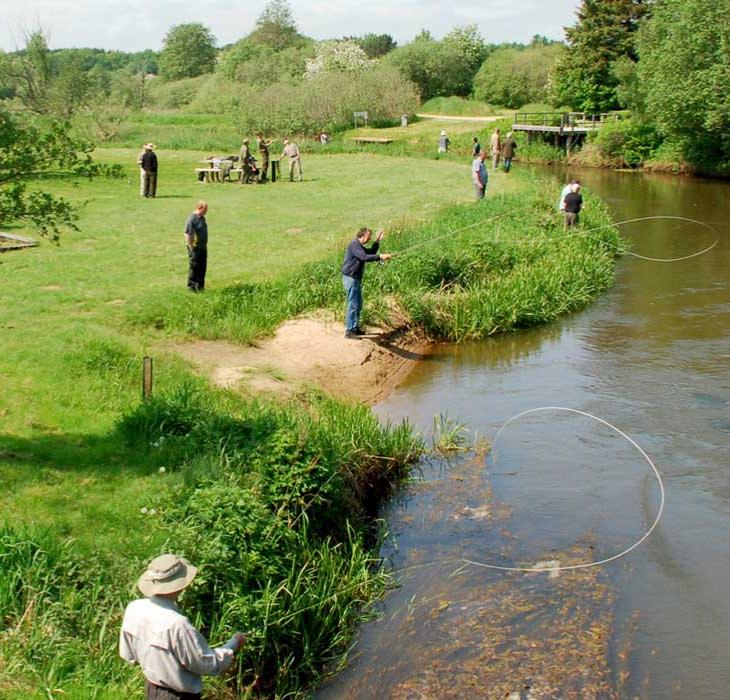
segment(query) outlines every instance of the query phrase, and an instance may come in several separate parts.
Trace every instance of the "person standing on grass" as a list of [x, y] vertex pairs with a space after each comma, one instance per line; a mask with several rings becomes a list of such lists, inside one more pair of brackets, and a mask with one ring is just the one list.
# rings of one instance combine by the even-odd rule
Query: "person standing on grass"
[[244, 138], [240, 150], [240, 161], [242, 170], [240, 184], [248, 184], [252, 182], [253, 169], [251, 163], [251, 158], [252, 158], [249, 145], [249, 138]]
[[447, 153], [450, 145], [450, 141], [445, 130], [441, 130], [439, 138], [438, 153]]
[[256, 133], [256, 140], [257, 148], [261, 156], [262, 163], [260, 169], [259, 182], [263, 184], [267, 181], [268, 170], [269, 166], [269, 148], [273, 143], [269, 140], [265, 139], [262, 132], [260, 131]]
[[565, 196], [565, 228], [576, 226], [579, 222], [579, 215], [582, 209], [583, 203], [583, 199], [580, 193], [581, 185], [576, 183], [572, 185], [572, 190]]
[[558, 207], [559, 212], [565, 212], [565, 199], [568, 194], [572, 191], [575, 185], [580, 185], [580, 180], [574, 179], [564, 186], [561, 192]]
[[490, 141], [492, 160], [493, 170], [496, 170], [499, 164], [500, 155], [501, 149], [501, 144], [500, 129], [496, 128], [491, 137]]
[[504, 172], [508, 173], [511, 168], [511, 164], [517, 148], [517, 144], [513, 136], [513, 132], [508, 132], [502, 145], [501, 153], [502, 155]]
[[481, 146], [479, 142], [478, 137], [475, 136], [473, 139], [472, 158], [476, 158], [479, 154], [481, 150]]
[[372, 237], [372, 232], [369, 228], [363, 227], [357, 232], [356, 236], [347, 247], [342, 268], [343, 284], [347, 297], [345, 327], [345, 338], [356, 338], [365, 334], [359, 325], [359, 319], [362, 308], [362, 281], [366, 262], [388, 261], [393, 256], [390, 254], [378, 254], [378, 248], [384, 236], [384, 232], [381, 228], [377, 233], [375, 241], [369, 248], [365, 247]]
[[143, 150], [139, 153], [137, 161], [138, 163], [140, 175], [140, 196], [145, 197], [145, 172], [142, 166], [142, 161], [145, 151], [143, 145]]
[[487, 169], [484, 163], [486, 156], [486, 151], [480, 150], [480, 151], [472, 164], [472, 177], [477, 201], [484, 199], [486, 193], [486, 189], [488, 181], [488, 176]]
[[154, 150], [155, 146], [151, 143], [144, 144], [144, 151], [140, 159], [140, 163], [143, 173], [143, 191], [142, 193], [145, 198], [155, 198], [156, 194], [158, 166], [158, 161]]
[[203, 291], [205, 287], [205, 279], [207, 268], [207, 252], [208, 234], [207, 223], [205, 218], [208, 208], [207, 202], [202, 200], [197, 203], [194, 211], [187, 220], [185, 231], [185, 240], [188, 253], [189, 262], [188, 281], [187, 286], [190, 291], [196, 292]]
[[239, 632], [219, 648], [210, 648], [205, 639], [178, 609], [177, 598], [195, 577], [197, 569], [183, 558], [172, 554], [163, 554], [152, 561], [136, 583], [144, 597], [129, 603], [124, 613], [119, 642], [119, 655], [130, 664], [139, 664], [145, 677], [145, 700], [200, 700], [202, 691], [202, 675], [217, 676], [223, 674], [233, 664], [234, 654], [245, 644], [246, 636]]
[[289, 181], [294, 182], [294, 170], [296, 166], [298, 169], [298, 177], [299, 181], [303, 181], [300, 152], [296, 144], [286, 139], [283, 140], [284, 148], [280, 158], [288, 157], [289, 161]]

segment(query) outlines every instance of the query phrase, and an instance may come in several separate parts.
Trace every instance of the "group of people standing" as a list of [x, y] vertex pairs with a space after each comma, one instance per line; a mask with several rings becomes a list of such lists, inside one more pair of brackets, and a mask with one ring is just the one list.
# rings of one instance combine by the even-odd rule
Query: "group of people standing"
[[[517, 145], [512, 132], [508, 132], [502, 141], [500, 129], [496, 128], [490, 138], [490, 152], [492, 160], [492, 169], [496, 171], [499, 166], [501, 157], [504, 172], [510, 171], [513, 158], [517, 149]], [[484, 199], [488, 182], [488, 175], [487, 168], [484, 162], [488, 155], [479, 142], [478, 137], [474, 137], [472, 151], [472, 177], [475, 190], [476, 200]]]
[[[260, 166], [251, 152], [249, 139], [245, 138], [242, 143], [239, 156], [242, 170], [241, 184], [248, 184], [256, 182], [263, 184], [267, 182], [270, 159], [270, 154], [269, 150], [274, 141], [264, 138], [263, 132], [256, 132], [256, 147], [261, 157]], [[294, 181], [294, 171], [297, 170], [299, 182], [303, 179], [301, 163], [301, 154], [297, 144], [285, 138], [283, 144], [284, 148], [278, 162], [287, 158], [289, 166], [289, 180]]]

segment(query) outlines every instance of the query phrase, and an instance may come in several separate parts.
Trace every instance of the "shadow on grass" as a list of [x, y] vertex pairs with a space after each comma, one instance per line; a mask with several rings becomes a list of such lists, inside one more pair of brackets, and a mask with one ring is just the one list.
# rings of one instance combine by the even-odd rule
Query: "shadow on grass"
[[130, 446], [116, 431], [105, 435], [89, 435], [74, 433], [59, 433], [41, 434], [30, 438], [0, 433], [0, 470], [6, 465], [13, 470], [13, 480], [17, 482], [32, 480], [39, 475], [31, 471], [20, 475], [16, 470], [31, 470], [35, 468], [49, 468], [57, 471], [99, 476], [111, 476], [123, 471], [127, 475], [146, 476], [160, 467], [166, 460], [159, 450], [137, 446]]

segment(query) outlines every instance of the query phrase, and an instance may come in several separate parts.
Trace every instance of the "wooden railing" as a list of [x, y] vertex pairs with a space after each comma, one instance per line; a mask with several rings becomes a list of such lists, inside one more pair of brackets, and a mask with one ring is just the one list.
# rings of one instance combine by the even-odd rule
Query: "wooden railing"
[[604, 124], [618, 121], [625, 117], [623, 113], [618, 112], [594, 114], [582, 112], [516, 112], [514, 121], [515, 125], [533, 126], [558, 127], [562, 129], [594, 129]]

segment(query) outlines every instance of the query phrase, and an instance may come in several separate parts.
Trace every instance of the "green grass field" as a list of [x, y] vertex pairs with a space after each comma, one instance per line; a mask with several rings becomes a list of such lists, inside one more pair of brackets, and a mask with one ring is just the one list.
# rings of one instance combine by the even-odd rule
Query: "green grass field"
[[[274, 278], [343, 248], [353, 231], [362, 225], [381, 226], [425, 219], [443, 206], [472, 197], [468, 165], [353, 155], [303, 158], [305, 182], [242, 187], [236, 184], [198, 184], [193, 172], [202, 153], [160, 151], [158, 199], [139, 198], [135, 151], [100, 151], [100, 160], [130, 164], [128, 180], [98, 180], [77, 186], [53, 186], [75, 201], [87, 201], [80, 220], [80, 231], [65, 234], [59, 248], [45, 243], [35, 249], [5, 253], [0, 262], [5, 287], [13, 293], [3, 306], [2, 425], [4, 450], [0, 453], [0, 475], [7, 486], [1, 497], [3, 512], [14, 521], [30, 520], [53, 525], [77, 539], [94, 543], [108, 531], [112, 541], [119, 531], [139, 524], [135, 511], [117, 510], [113, 500], [143, 502], [148, 483], [137, 468], [102, 441], [93, 450], [72, 447], [108, 430], [121, 411], [137, 400], [134, 388], [109, 386], [94, 368], [94, 353], [107, 342], [134, 348], [136, 358], [153, 349], [163, 334], [131, 324], [127, 319], [153, 295], [188, 301], [185, 292], [187, 261], [182, 234], [185, 221], [199, 197], [209, 201], [210, 252], [208, 282], [210, 288]], [[16, 461], [4, 458], [5, 450], [16, 451], [26, 442], [33, 448], [29, 463], [20, 470]], [[159, 381], [164, 383], [166, 374], [184, 371], [181, 361], [169, 357], [158, 364]], [[494, 182], [494, 192], [506, 189], [507, 182]], [[111, 522], [113, 526], [96, 527], [100, 519]], [[76, 459], [84, 455], [82, 464], [67, 464]], [[119, 499], [107, 498], [115, 490]]]

